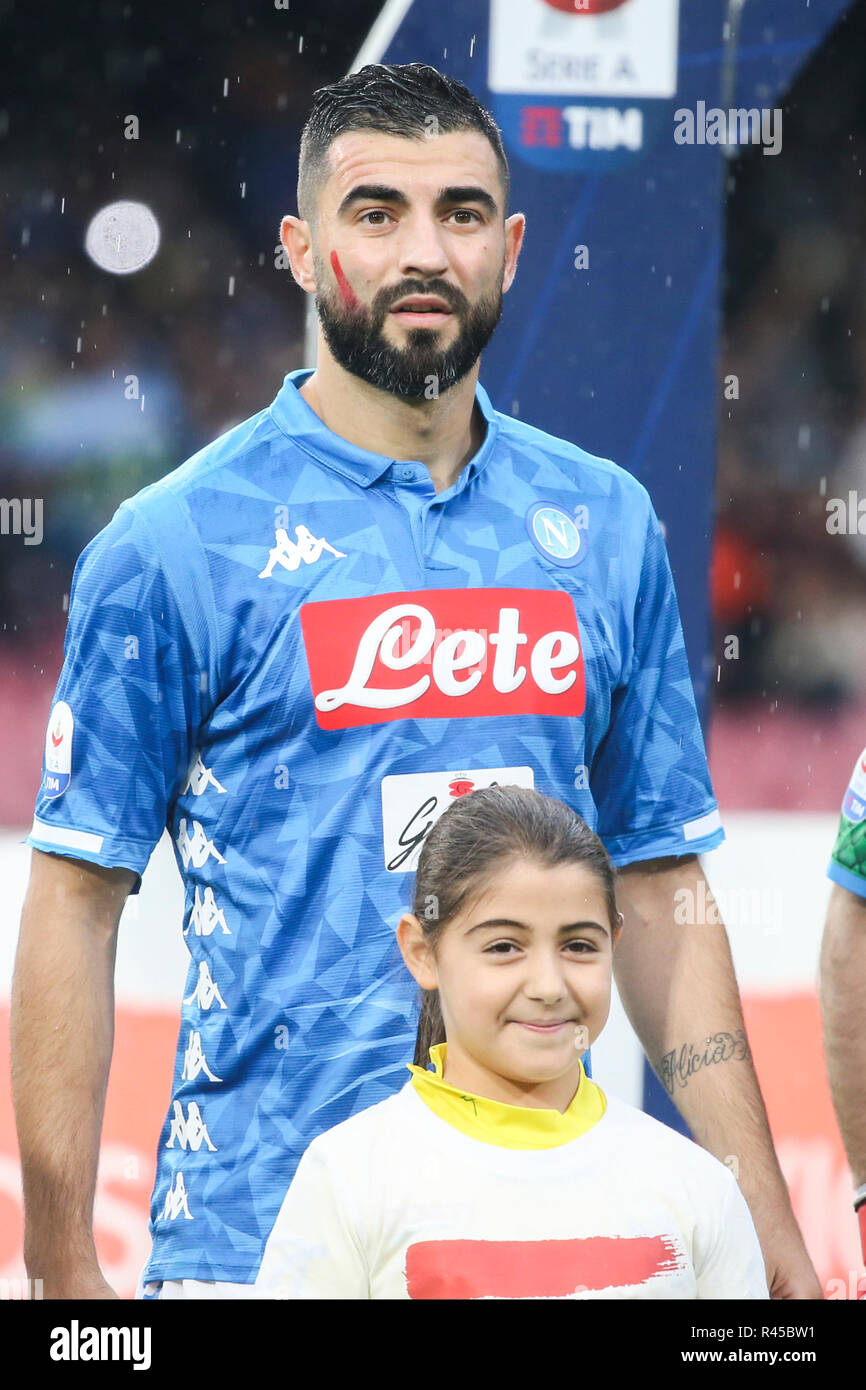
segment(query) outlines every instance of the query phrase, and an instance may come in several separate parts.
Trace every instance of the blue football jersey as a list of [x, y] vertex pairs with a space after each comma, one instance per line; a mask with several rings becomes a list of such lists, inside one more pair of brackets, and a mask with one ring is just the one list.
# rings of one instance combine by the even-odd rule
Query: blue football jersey
[[615, 864], [711, 849], [724, 837], [711, 787], [664, 539], [646, 490], [622, 468], [494, 410], [481, 385], [475, 389], [487, 436], [454, 485], [437, 494], [425, 464], [375, 455], [331, 432], [299, 393], [308, 369], [288, 374], [274, 403], [126, 502], [82, 554], [75, 570], [62, 669], [49, 722], [43, 779], [29, 845], [141, 874], [167, 826], [185, 886], [184, 934], [191, 956], [169, 1109], [159, 1143], [146, 1280], [188, 1278], [251, 1282], [300, 1155], [316, 1135], [402, 1088], [416, 1032], [417, 990], [394, 939], [425, 835], [452, 798], [493, 783], [528, 785], [568, 803], [602, 836]]

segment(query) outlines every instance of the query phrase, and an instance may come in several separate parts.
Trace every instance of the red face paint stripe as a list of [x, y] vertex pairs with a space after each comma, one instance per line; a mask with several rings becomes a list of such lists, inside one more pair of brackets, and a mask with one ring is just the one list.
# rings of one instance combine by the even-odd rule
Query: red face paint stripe
[[685, 1268], [685, 1253], [671, 1236], [660, 1235], [651, 1237], [592, 1237], [584, 1239], [513, 1242], [458, 1240], [419, 1242], [408, 1247], [406, 1265], [407, 1288], [411, 1299], [565, 1297], [577, 1291], [598, 1291], [606, 1288], [638, 1285]]
[[330, 258], [332, 268], [336, 278], [342, 301], [347, 308], [355, 308], [359, 307], [359, 302], [341, 267], [336, 251], [332, 251]]

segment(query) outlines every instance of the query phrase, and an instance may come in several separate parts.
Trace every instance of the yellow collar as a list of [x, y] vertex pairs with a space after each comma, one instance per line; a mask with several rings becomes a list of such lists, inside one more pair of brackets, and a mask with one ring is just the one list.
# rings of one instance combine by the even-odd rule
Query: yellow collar
[[447, 1083], [443, 1076], [447, 1045], [443, 1043], [430, 1048], [430, 1057], [436, 1069], [434, 1073], [415, 1065], [407, 1064], [412, 1076], [412, 1084], [424, 1102], [441, 1118], [462, 1132], [480, 1141], [512, 1149], [546, 1149], [563, 1145], [582, 1135], [597, 1123], [606, 1110], [606, 1097], [599, 1087], [587, 1076], [581, 1061], [578, 1089], [564, 1114], [556, 1110], [512, 1105], [461, 1091]]

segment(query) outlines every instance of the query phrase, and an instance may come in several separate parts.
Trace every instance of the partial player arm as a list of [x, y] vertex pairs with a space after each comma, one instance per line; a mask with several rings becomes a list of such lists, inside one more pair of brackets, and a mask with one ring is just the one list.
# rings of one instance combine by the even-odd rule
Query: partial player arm
[[341, 1182], [336, 1179], [318, 1140], [304, 1153], [287, 1193], [266, 1246], [261, 1266], [255, 1282], [256, 1297], [271, 1299], [369, 1299], [371, 1295], [368, 1268], [360, 1237], [340, 1195], [355, 1187], [353, 1171], [346, 1171]]
[[113, 981], [118, 920], [136, 875], [127, 869], [112, 869], [33, 851], [31, 874], [23, 911], [13, 980], [11, 1017], [12, 1087], [22, 1164], [25, 1217], [24, 1255], [29, 1277], [43, 1280], [44, 1298], [110, 1298], [116, 1296], [100, 1271], [91, 1229], [101, 1127], [113, 1041], [114, 990]]
[[632, 498], [634, 509], [645, 508], [644, 548], [622, 544], [621, 563], [623, 594], [620, 615], [625, 656], [620, 682], [612, 697], [610, 728], [591, 765], [591, 787], [598, 810], [598, 832], [617, 866], [627, 866], [619, 880], [627, 922], [613, 959], [623, 1002], [648, 1055], [699, 1142], [718, 1157], [737, 1155], [741, 1180], [767, 1261], [771, 1291], [775, 1297], [822, 1297], [804, 1246], [770, 1138], [766, 1115], [748, 1049], [732, 961], [724, 925], [683, 924], [679, 903], [697, 902], [706, 885], [696, 857], [723, 839], [695, 704], [674, 587], [661, 528], [642, 489]]
[[824, 928], [820, 960], [820, 995], [826, 1060], [833, 1102], [858, 1197], [857, 1203], [864, 1258], [866, 1262], [866, 1189], [866, 1157], [866, 1031], [863, 1026], [866, 1003], [866, 899], [838, 884], [833, 885]]
[[184, 536], [165, 509], [175, 502], [168, 494], [156, 527], [125, 504], [79, 559], [73, 581], [63, 663], [48, 728], [45, 771], [28, 842], [35, 852], [21, 927], [13, 1007], [15, 1098], [24, 1168], [27, 1264], [32, 1276], [43, 1279], [45, 1296], [111, 1296], [96, 1265], [91, 1220], [101, 1122], [113, 1040], [113, 975], [117, 928], [123, 902], [143, 870], [166, 825], [168, 808], [187, 771], [207, 692], [213, 692], [199, 599], [205, 584], [191, 583], [182, 607], [168, 568], [185, 553]]
[[866, 748], [855, 763], [843, 801], [837, 835], [827, 873], [833, 884], [822, 940], [820, 967], [820, 995], [824, 1034], [824, 1045], [833, 1102], [851, 1169], [855, 1188], [854, 1205], [858, 1215], [863, 1258], [866, 1263], [866, 1079], [866, 1049], [861, 1022], [866, 991]]
[[[699, 1143], [721, 1160], [735, 1155], [742, 1187], [763, 1249], [771, 1295], [775, 1298], [819, 1298], [823, 1296], [792, 1209], [789, 1195], [773, 1146], [765, 1109], [749, 1050], [728, 938], [696, 857], [679, 860], [663, 859], [629, 865], [619, 873], [618, 900], [626, 923], [613, 960], [622, 1002], [652, 1065]], [[678, 921], [677, 903], [704, 900], [708, 905], [702, 924]]]

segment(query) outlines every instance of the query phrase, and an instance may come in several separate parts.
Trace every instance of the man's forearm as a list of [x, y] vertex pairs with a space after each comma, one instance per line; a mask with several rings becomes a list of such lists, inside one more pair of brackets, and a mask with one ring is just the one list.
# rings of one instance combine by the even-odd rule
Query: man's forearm
[[[712, 922], [713, 910], [701, 912], [701, 924], [688, 920], [687, 902], [713, 902], [710, 893], [698, 895], [697, 886], [703, 876], [696, 861], [654, 872], [634, 866], [618, 875], [618, 896], [626, 924], [615, 954], [616, 978], [623, 1004], [653, 1067], [699, 1143], [734, 1168], [756, 1222], [781, 1206], [790, 1211], [789, 1197], [773, 1147], [766, 1112], [750, 1054], [727, 935], [721, 921]], [[692, 897], [676, 897], [685, 888]]]
[[[765, 1258], [770, 1294], [776, 1298], [822, 1298], [822, 1291], [792, 1211], [789, 1195], [773, 1146], [765, 1110], [749, 1050], [727, 936], [696, 858], [630, 866], [618, 876], [617, 894], [626, 924], [614, 955], [616, 977], [623, 1004], [651, 1062], [699, 1143], [733, 1168], [749, 1206]], [[701, 901], [701, 914], [688, 910]]]
[[855, 1186], [866, 1184], [866, 1032], [863, 1027], [863, 1012], [866, 999], [866, 902], [839, 885], [833, 885], [822, 942], [820, 966], [820, 993], [825, 1052], [832, 1097]]
[[[13, 983], [11, 1022], [13, 1097], [21, 1152], [25, 1215], [25, 1260], [30, 1277], [43, 1279], [46, 1298], [75, 1285], [80, 1277], [99, 1278], [92, 1232], [92, 1217], [100, 1136], [113, 1041], [113, 976], [119, 903], [68, 891], [76, 876], [71, 864], [64, 869], [33, 876], [23, 914]], [[84, 870], [81, 875], [92, 886], [93, 876]]]

